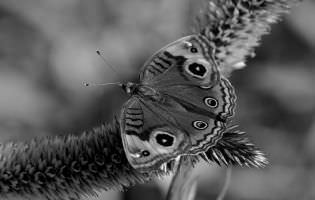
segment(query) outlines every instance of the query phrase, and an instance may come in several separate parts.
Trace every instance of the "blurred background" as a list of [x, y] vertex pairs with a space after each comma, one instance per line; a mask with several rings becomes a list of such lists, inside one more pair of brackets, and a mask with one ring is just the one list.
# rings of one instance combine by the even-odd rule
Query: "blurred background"
[[[115, 86], [99, 87], [84, 87], [81, 82], [86, 81], [101, 83], [121, 81], [137, 81], [138, 71], [146, 59], [157, 50], [168, 43], [189, 33], [192, 26], [192, 15], [201, 7], [197, 0], [29, 0], [25, 1], [15, 0], [0, 0], [0, 144], [12, 140], [28, 140], [34, 137], [44, 137], [48, 135], [77, 134], [108, 121], [118, 112], [127, 97], [122, 90]], [[240, 129], [246, 131], [253, 142], [267, 154], [271, 164], [264, 170], [234, 168], [231, 185], [228, 191], [226, 200], [248, 200], [315, 199], [315, 28], [315, 1], [306, 1], [286, 16], [283, 21], [272, 27], [270, 35], [263, 37], [262, 44], [257, 50], [255, 58], [249, 60], [245, 69], [233, 73], [231, 80], [236, 89], [238, 101], [235, 123], [240, 124]], [[101, 193], [99, 198], [87, 198], [91, 200], [160, 200], [164, 199], [170, 177], [134, 187], [124, 193], [115, 191]], [[220, 168], [214, 164], [210, 166], [203, 163], [195, 170], [200, 176], [196, 200], [215, 199], [223, 185], [226, 168]], [[116, 74], [102, 62], [94, 51], [100, 50], [120, 74]]]

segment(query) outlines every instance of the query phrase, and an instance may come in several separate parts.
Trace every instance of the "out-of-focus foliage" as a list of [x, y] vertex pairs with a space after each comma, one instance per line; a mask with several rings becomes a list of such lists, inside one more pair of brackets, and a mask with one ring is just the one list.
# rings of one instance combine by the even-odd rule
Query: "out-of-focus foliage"
[[[106, 82], [136, 80], [139, 68], [148, 57], [162, 46], [188, 33], [193, 13], [197, 11], [200, 4], [193, 0], [119, 0], [95, 0], [91, 1], [77, 0], [30, 0], [26, 1], [10, 0], [1, 0], [0, 6], [0, 143], [10, 140], [27, 140], [34, 137], [57, 134], [77, 133], [107, 121], [113, 117], [127, 97], [121, 90], [115, 87], [83, 87], [81, 81]], [[315, 1], [306, 1], [292, 11], [283, 22], [272, 27], [272, 34], [264, 37], [261, 46], [256, 50], [256, 58], [249, 60], [245, 69], [233, 73], [231, 80], [237, 90], [238, 102], [235, 123], [240, 124], [240, 129], [245, 130], [254, 142], [268, 154], [271, 165], [264, 170], [235, 169], [232, 176], [232, 183], [226, 199], [236, 200], [275, 199], [315, 199], [315, 175], [315, 68]], [[214, 199], [223, 183], [224, 169], [214, 166], [201, 165], [196, 171], [201, 175], [196, 200]], [[162, 199], [161, 191], [166, 185], [164, 180], [160, 187], [152, 185], [139, 186], [121, 195], [114, 192], [104, 192], [99, 199], [138, 199]], [[101, 50], [111, 64], [115, 65], [121, 75], [116, 74], [107, 67], [96, 54], [94, 50]]]

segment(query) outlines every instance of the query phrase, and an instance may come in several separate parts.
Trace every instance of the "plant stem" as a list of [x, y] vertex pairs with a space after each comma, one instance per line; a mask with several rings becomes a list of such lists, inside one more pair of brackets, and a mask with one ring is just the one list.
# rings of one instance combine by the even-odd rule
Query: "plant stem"
[[174, 174], [166, 199], [169, 200], [193, 200], [195, 196], [197, 185], [197, 177], [193, 175], [192, 170], [193, 172], [193, 164], [192, 157], [188, 156], [182, 156], [178, 162], [178, 165]]
[[223, 200], [226, 195], [228, 189], [231, 181], [232, 169], [233, 168], [228, 167], [227, 170], [225, 180], [224, 185], [221, 191], [216, 200]]
[[32, 198], [38, 196], [43, 196], [49, 199], [67, 199], [71, 197], [77, 199], [82, 195], [95, 195], [97, 191], [102, 190], [117, 189], [122, 190], [127, 187], [150, 180], [152, 177], [164, 174], [160, 171], [149, 174], [141, 173], [131, 167], [125, 156], [119, 130], [119, 124], [114, 120], [113, 124], [103, 125], [79, 136], [72, 135], [34, 139], [29, 142], [11, 143], [3, 145], [0, 149], [0, 197], [16, 196], [20, 196]]

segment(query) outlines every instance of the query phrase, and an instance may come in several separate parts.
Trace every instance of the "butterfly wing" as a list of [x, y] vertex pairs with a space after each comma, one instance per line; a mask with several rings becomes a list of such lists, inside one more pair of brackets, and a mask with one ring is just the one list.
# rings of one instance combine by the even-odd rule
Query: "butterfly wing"
[[[125, 151], [130, 164], [135, 168], [144, 171], [156, 169], [162, 164], [180, 155], [191, 154], [196, 154], [206, 150], [215, 145], [222, 135], [226, 128], [226, 120], [233, 115], [235, 104], [235, 95], [232, 87], [227, 80], [223, 78], [219, 84], [210, 89], [205, 89], [197, 87], [192, 87], [185, 88], [180, 92], [175, 92], [175, 88], [169, 91], [163, 91], [163, 99], [161, 102], [149, 100], [135, 95], [125, 104], [122, 110], [120, 120], [121, 134]], [[215, 108], [209, 108], [202, 97], [205, 96], [218, 100]], [[196, 99], [190, 99], [193, 95]]]
[[[178, 106], [171, 106], [167, 108], [171, 114], [173, 114], [176, 120], [187, 125], [184, 129], [188, 132], [192, 145], [190, 152], [194, 154], [206, 150], [211, 146], [215, 145], [218, 140], [222, 137], [222, 134], [228, 121], [234, 114], [236, 103], [236, 97], [233, 86], [230, 83], [226, 78], [222, 77], [220, 83], [211, 88], [203, 88], [195, 86], [179, 85], [166, 88], [158, 88], [157, 90], [186, 109], [184, 113], [176, 114], [171, 108], [178, 110]], [[201, 128], [197, 124], [199, 120], [199, 124], [203, 124], [204, 121], [209, 128], [202, 130], [197, 130]], [[179, 118], [185, 115], [190, 121]], [[202, 116], [195, 116], [200, 115]]]
[[134, 95], [123, 107], [121, 114], [120, 121], [121, 135], [125, 152], [129, 163], [136, 169], [143, 171], [157, 169], [164, 163], [175, 158], [185, 152], [186, 152], [190, 145], [188, 135], [175, 126], [175, 121], [166, 114], [162, 115], [160, 110], [142, 99]]
[[229, 118], [233, 117], [236, 103], [236, 96], [235, 91], [233, 87], [230, 82], [226, 78], [222, 77], [220, 83], [211, 88], [205, 88], [196, 86], [184, 85], [178, 85], [166, 87], [157, 87], [156, 90], [163, 94], [168, 96], [183, 104], [189, 104], [191, 108], [191, 112], [198, 110], [204, 110], [212, 113], [224, 121], [225, 121]]
[[161, 49], [150, 58], [144, 65], [140, 72], [140, 82], [145, 85], [149, 85], [153, 86], [158, 85], [164, 87], [181, 84], [196, 85], [207, 87], [211, 87], [219, 82], [220, 76], [217, 65], [212, 58], [212, 50], [205, 39], [201, 36], [191, 35], [182, 38], [172, 43]]
[[[202, 36], [192, 35], [180, 39], [160, 50], [149, 59], [144, 65], [140, 73], [140, 84], [130, 100], [123, 107], [120, 120], [121, 132], [124, 148], [128, 159], [131, 165], [135, 168], [143, 171], [156, 169], [162, 164], [180, 155], [189, 154], [196, 154], [202, 151], [205, 151], [212, 146], [221, 138], [226, 126], [227, 119], [233, 115], [235, 104], [235, 94], [232, 86], [225, 78], [221, 78], [216, 64], [212, 58], [213, 53], [210, 46]], [[145, 88], [151, 88], [149, 94]]]
[[[169, 113], [174, 115], [175, 110], [179, 107], [183, 107], [185, 111], [190, 114], [194, 113], [211, 118], [211, 122], [207, 119], [202, 121], [212, 128], [210, 131], [207, 129], [202, 131], [198, 130], [197, 132], [186, 127], [185, 131], [189, 130], [189, 136], [192, 142], [191, 152], [196, 153], [200, 151], [204, 151], [216, 142], [219, 138], [228, 118], [232, 117], [234, 112], [236, 97], [233, 87], [228, 80], [220, 76], [216, 63], [211, 57], [212, 53], [211, 48], [206, 39], [201, 36], [192, 35], [180, 39], [158, 51], [144, 66], [140, 74], [140, 83], [148, 86], [152, 88], [162, 95], [166, 99], [171, 99], [177, 103], [166, 105], [169, 100], [164, 101], [165, 106], [168, 107], [165, 113]], [[158, 102], [157, 107], [164, 103]], [[175, 118], [179, 118], [178, 113]], [[185, 113], [180, 114], [185, 116]], [[217, 139], [211, 139], [212, 137]], [[190, 118], [195, 119], [191, 116]]]

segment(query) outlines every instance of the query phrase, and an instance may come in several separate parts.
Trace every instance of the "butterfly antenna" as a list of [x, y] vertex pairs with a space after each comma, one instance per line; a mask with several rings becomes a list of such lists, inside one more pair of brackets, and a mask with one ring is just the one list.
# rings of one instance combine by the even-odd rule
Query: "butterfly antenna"
[[113, 85], [122, 86], [122, 83], [118, 82], [108, 83], [97, 83], [87, 82], [83, 82], [83, 85], [87, 87], [90, 86], [100, 86]]
[[114, 71], [117, 75], [121, 77], [123, 75], [120, 73], [116, 70], [115, 71], [115, 67], [108, 62], [105, 58], [103, 54], [98, 50], [96, 52], [101, 58], [105, 64], [106, 65]]

